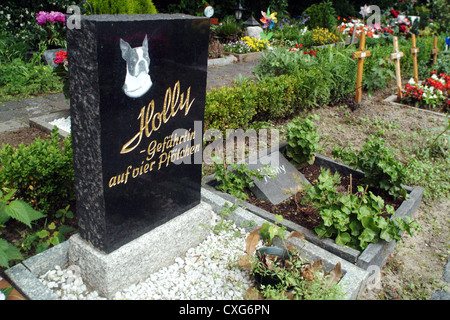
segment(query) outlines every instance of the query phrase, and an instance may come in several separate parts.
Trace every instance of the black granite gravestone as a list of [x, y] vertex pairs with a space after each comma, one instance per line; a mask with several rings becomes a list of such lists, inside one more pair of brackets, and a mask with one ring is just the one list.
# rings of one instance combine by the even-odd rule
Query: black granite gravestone
[[[247, 167], [252, 170], [258, 169], [263, 171], [265, 164], [269, 164], [271, 172], [273, 176], [266, 175], [263, 180], [253, 179], [255, 184], [251, 189], [254, 195], [260, 199], [267, 200], [276, 205], [287, 199], [299, 191], [297, 188], [302, 186], [302, 183], [309, 183], [302, 173], [297, 170], [279, 151], [274, 152], [261, 158], [259, 158], [257, 164], [247, 164]], [[276, 167], [270, 163], [270, 159], [278, 159]]]
[[81, 236], [97, 248], [108, 253], [193, 207], [200, 203], [202, 134], [206, 88], [209, 23], [209, 19], [184, 15], [94, 15], [81, 17], [81, 29], [67, 29], [67, 36], [70, 82], [70, 99], [78, 222]]

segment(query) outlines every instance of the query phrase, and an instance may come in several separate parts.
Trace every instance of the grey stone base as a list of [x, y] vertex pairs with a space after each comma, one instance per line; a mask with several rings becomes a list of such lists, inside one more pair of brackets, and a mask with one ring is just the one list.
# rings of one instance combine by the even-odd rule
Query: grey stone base
[[101, 295], [111, 299], [118, 290], [145, 279], [153, 273], [174, 263], [176, 257], [182, 256], [189, 248], [197, 246], [200, 242], [206, 238], [209, 232], [204, 226], [209, 224], [212, 217], [212, 210], [209, 204], [203, 203], [145, 234], [137, 239], [130, 242], [109, 254], [104, 253], [98, 250], [81, 238], [78, 234], [73, 236], [69, 240], [69, 265], [79, 265], [84, 280]]

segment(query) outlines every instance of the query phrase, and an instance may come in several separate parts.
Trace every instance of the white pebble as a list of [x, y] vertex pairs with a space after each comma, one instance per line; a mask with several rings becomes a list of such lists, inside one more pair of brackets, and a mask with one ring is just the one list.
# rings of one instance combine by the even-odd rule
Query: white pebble
[[[132, 285], [115, 294], [113, 298], [117, 300], [128, 299], [132, 300], [143, 299], [181, 299], [185, 300], [192, 299], [242, 299], [245, 292], [249, 286], [253, 285], [249, 272], [236, 266], [240, 256], [244, 254], [246, 234], [244, 230], [233, 226], [216, 235], [211, 232], [210, 236], [196, 247], [188, 249], [184, 257], [177, 257], [172, 265], [163, 268], [152, 274], [145, 280], [140, 283]], [[67, 268], [63, 269], [58, 265], [44, 275], [40, 277], [40, 281], [49, 288], [59, 297], [63, 300], [87, 299], [92, 300], [106, 300], [95, 291], [89, 291], [81, 276], [81, 270], [77, 265], [72, 265]], [[220, 220], [214, 215], [216, 221]], [[234, 235], [241, 234], [239, 238]]]

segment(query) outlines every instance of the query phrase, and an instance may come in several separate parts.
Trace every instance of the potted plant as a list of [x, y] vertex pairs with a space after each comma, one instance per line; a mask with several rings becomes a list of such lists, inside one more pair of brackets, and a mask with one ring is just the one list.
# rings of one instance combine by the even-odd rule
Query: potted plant
[[[312, 264], [301, 257], [300, 251], [291, 245], [286, 245], [288, 240], [293, 237], [304, 239], [303, 233], [293, 231], [286, 238], [286, 230], [284, 226], [279, 226], [283, 219], [282, 215], [276, 215], [277, 221], [273, 224], [266, 222], [260, 227], [252, 231], [246, 239], [246, 254], [240, 258], [239, 265], [250, 270], [258, 286], [249, 288], [247, 295], [247, 299], [312, 299], [339, 298], [342, 294], [338, 283], [342, 276], [340, 263], [337, 263], [332, 271], [328, 273], [323, 271], [321, 259]], [[284, 246], [273, 246], [273, 241], [277, 237], [283, 241]], [[262, 239], [264, 246], [256, 249]]]

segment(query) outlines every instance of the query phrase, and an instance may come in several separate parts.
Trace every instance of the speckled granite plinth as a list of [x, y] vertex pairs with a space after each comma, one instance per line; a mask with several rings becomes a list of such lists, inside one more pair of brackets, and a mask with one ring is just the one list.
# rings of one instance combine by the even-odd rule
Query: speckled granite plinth
[[203, 202], [194, 208], [132, 241], [109, 254], [104, 253], [96, 249], [78, 235], [72, 236], [69, 241], [69, 265], [77, 265], [81, 268], [82, 276], [91, 287], [96, 289], [100, 294], [110, 299], [114, 297], [115, 292], [141, 280], [145, 280], [148, 276], [162, 268], [168, 266], [174, 262], [176, 257], [182, 256], [189, 248], [194, 247], [207, 237], [209, 230], [206, 226], [210, 225], [213, 212], [210, 205]]

